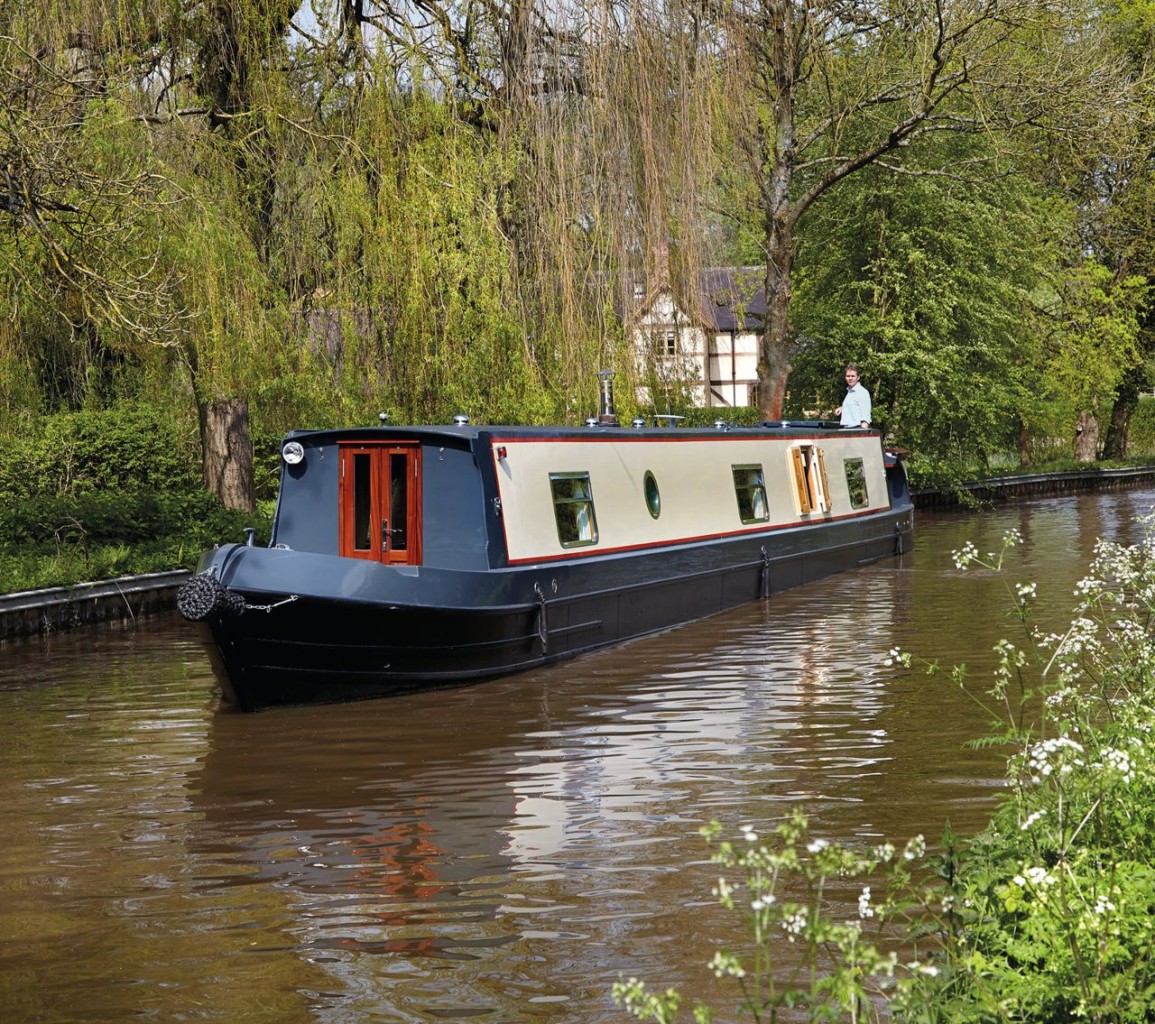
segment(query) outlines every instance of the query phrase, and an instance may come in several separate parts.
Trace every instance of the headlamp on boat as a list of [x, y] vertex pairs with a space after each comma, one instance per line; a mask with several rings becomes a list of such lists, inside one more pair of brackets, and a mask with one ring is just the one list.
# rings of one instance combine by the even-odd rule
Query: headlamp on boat
[[285, 463], [290, 466], [294, 466], [299, 464], [304, 461], [305, 451], [303, 445], [296, 441], [288, 441], [282, 448], [282, 457]]

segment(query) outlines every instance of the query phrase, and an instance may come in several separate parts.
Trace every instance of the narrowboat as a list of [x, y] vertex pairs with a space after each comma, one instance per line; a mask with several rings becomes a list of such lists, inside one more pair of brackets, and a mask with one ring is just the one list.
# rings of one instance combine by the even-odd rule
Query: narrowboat
[[602, 414], [577, 427], [474, 426], [463, 416], [444, 426], [381, 426], [290, 432], [282, 444], [282, 478], [269, 545], [224, 544], [206, 553], [178, 596], [178, 609], [201, 630], [225, 702], [245, 711], [287, 704], [385, 696], [417, 688], [471, 683], [549, 664], [716, 613], [800, 584], [911, 550], [914, 514], [900, 453], [886, 450], [878, 432], [817, 421], [766, 422], [756, 427], [683, 428], [656, 421], [620, 425], [603, 396]]

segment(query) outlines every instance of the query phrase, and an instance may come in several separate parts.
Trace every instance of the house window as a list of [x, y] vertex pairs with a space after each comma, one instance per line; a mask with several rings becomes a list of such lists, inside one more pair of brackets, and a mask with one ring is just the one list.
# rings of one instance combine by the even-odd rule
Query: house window
[[550, 475], [550, 481], [559, 540], [562, 546], [566, 548], [596, 544], [597, 540], [597, 530], [589, 473], [559, 473]]
[[863, 458], [845, 459], [844, 466], [851, 507], [855, 509], [860, 509], [868, 507], [869, 501]]
[[760, 465], [753, 466], [732, 466], [735, 490], [740, 518], [743, 523], [764, 522], [768, 520], [768, 508], [763, 471]]
[[813, 512], [828, 512], [831, 508], [823, 451], [820, 447], [813, 445], [799, 445], [789, 449], [789, 457], [792, 467], [796, 498], [800, 514], [807, 514]]
[[665, 353], [668, 355], [675, 355], [677, 351], [676, 342], [676, 331], [670, 330], [665, 332]]

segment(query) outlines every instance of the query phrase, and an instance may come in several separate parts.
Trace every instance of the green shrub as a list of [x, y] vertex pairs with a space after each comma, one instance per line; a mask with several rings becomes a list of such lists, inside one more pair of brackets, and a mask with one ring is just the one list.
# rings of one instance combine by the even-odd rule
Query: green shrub
[[[682, 418], [675, 423], [679, 427], [690, 428], [713, 427], [718, 420], [730, 426], [753, 426], [762, 422], [762, 417], [757, 407], [717, 407], [703, 408], [687, 406], [674, 408], [673, 413]], [[638, 414], [650, 425], [655, 424], [655, 410], [643, 410]], [[656, 414], [662, 416], [667, 415], [663, 412]], [[659, 420], [661, 424], [666, 420]]]
[[60, 414], [44, 418], [35, 430], [5, 439], [5, 456], [0, 462], [0, 505], [38, 496], [76, 495], [97, 491], [129, 491], [143, 489], [159, 491], [188, 491], [201, 486], [197, 437], [194, 429], [184, 428], [150, 408], [123, 407], [105, 411]]
[[69, 544], [139, 544], [163, 538], [178, 537], [190, 544], [206, 546], [219, 541], [244, 539], [244, 526], [255, 526], [259, 540], [267, 542], [269, 530], [267, 517], [224, 508], [215, 496], [204, 490], [174, 493], [97, 491], [73, 497], [52, 496], [29, 499], [0, 510], [0, 544], [4, 549], [47, 550]]
[[1128, 436], [1128, 456], [1148, 456], [1155, 455], [1155, 397], [1143, 396], [1131, 418]]
[[268, 543], [279, 464], [279, 438], [258, 439], [259, 512], [252, 514], [227, 509], [202, 486], [195, 427], [183, 426], [149, 408], [124, 407], [105, 411], [63, 414], [44, 418], [36, 429], [5, 440], [5, 457], [0, 463], [0, 593], [192, 567], [203, 550], [219, 542], [245, 540], [245, 527], [255, 527], [257, 543]]

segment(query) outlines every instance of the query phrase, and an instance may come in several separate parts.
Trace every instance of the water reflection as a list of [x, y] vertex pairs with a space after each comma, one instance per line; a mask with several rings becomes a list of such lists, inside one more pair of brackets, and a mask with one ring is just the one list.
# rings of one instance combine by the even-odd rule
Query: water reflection
[[896, 673], [882, 662], [895, 645], [966, 663], [977, 676], [990, 666], [992, 643], [1011, 628], [1003, 578], [954, 570], [948, 553], [971, 539], [989, 551], [1012, 525], [1025, 538], [1012, 574], [1039, 579], [1043, 614], [1064, 612], [1097, 533], [1136, 538], [1133, 518], [1154, 496], [1137, 492], [1017, 506], [978, 516], [927, 518], [915, 553], [558, 668], [468, 689], [346, 706], [291, 709], [249, 716], [218, 712], [207, 665], [184, 625], [175, 620], [3, 648], [0, 703], [10, 740], [0, 750], [5, 840], [0, 849], [0, 1004], [11, 1021], [119, 1021], [128, 1016], [346, 1024], [384, 1020], [617, 1021], [608, 986], [621, 972], [707, 994], [715, 983], [705, 968], [716, 944], [735, 935], [709, 897], [714, 873], [696, 830], [709, 819], [770, 827], [795, 805], [805, 807], [821, 835], [867, 841], [937, 835], [948, 817], [962, 830], [980, 826], [1000, 785], [1001, 757], [963, 746], [987, 728], [980, 711], [945, 678]]
[[[710, 872], [696, 829], [711, 818], [771, 825], [798, 802], [827, 819], [826, 828], [880, 833], [887, 824], [862, 812], [895, 754], [883, 716], [893, 697], [874, 651], [893, 645], [898, 601], [909, 567], [897, 563], [873, 573], [782, 598], [553, 670], [464, 691], [347, 707], [287, 710], [272, 716], [218, 715], [211, 721], [203, 767], [191, 782], [203, 820], [195, 849], [238, 866], [218, 884], [270, 884], [282, 894], [292, 946], [311, 966], [329, 973], [342, 998], [322, 1009], [345, 1021], [373, 1013], [387, 979], [393, 1004], [445, 1015], [499, 1013], [507, 998], [493, 995], [494, 963], [501, 963], [502, 990], [515, 990], [542, 1014], [565, 1010], [576, 1020], [612, 1019], [617, 1014], [606, 1002], [606, 980], [627, 964], [707, 982], [700, 942], [685, 944], [671, 965], [671, 934], [685, 931], [688, 907], [706, 937], [727, 927], [709, 904]], [[606, 971], [590, 973], [590, 954], [606, 963]], [[836, 807], [856, 808], [843, 820]]]

